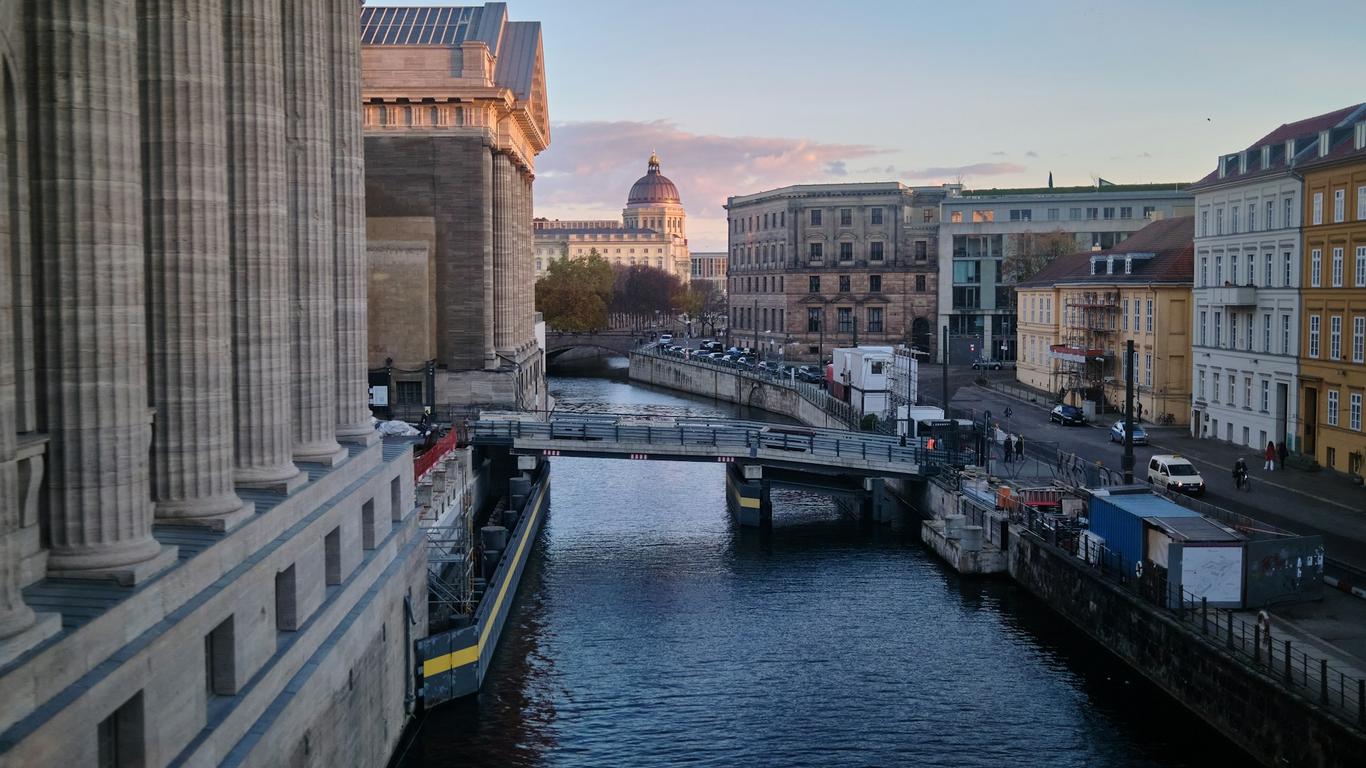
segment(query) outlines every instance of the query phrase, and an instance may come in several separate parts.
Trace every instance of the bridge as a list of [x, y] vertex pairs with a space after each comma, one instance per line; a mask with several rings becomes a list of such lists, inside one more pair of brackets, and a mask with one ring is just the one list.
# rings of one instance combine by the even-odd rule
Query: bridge
[[609, 330], [597, 332], [562, 332], [547, 328], [546, 343], [546, 356], [549, 361], [572, 349], [594, 349], [616, 355], [625, 356], [639, 345], [643, 333], [626, 330]]
[[705, 417], [650, 417], [603, 414], [485, 414], [469, 425], [469, 439], [475, 446], [505, 450], [513, 455], [547, 457], [569, 456], [640, 460], [721, 462], [727, 464], [728, 503], [742, 525], [758, 526], [771, 521], [769, 493], [773, 484], [822, 489], [837, 493], [860, 495], [867, 511], [876, 519], [883, 516], [883, 484], [885, 479], [923, 480], [946, 466], [961, 465], [956, 455], [946, 450], [929, 450], [923, 441], [909, 440], [904, 446], [896, 436]]

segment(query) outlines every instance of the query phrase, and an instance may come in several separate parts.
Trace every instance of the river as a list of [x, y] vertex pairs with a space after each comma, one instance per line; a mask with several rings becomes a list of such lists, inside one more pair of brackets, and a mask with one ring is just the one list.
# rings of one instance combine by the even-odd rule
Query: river
[[[552, 460], [551, 507], [482, 693], [428, 714], [396, 763], [407, 768], [446, 766], [994, 766], [1194, 766], [1246, 761], [1230, 743], [1025, 593], [1002, 579], [963, 579], [945, 569], [909, 530], [895, 531], [842, 516], [828, 497], [775, 489], [772, 531], [739, 530], [727, 516], [722, 465], [557, 458]], [[552, 377], [550, 387], [560, 406], [658, 414], [740, 415], [733, 406], [627, 383], [619, 360], [608, 369]]]

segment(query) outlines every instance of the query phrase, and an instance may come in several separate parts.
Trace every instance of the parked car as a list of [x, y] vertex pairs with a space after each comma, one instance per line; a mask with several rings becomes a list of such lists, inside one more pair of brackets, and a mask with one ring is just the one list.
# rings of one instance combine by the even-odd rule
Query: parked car
[[668, 345], [673, 342], [673, 338], [672, 334], [668, 333], [664, 333], [659, 336], [659, 341], [661, 344]]
[[707, 340], [709, 341], [704, 341], [699, 345], [699, 349], [709, 352], [719, 352], [723, 351], [723, 346], [719, 341]]
[[1174, 454], [1164, 454], [1151, 457], [1147, 474], [1148, 482], [1166, 487], [1171, 490], [1192, 495], [1202, 495], [1205, 490], [1205, 483], [1199, 472], [1189, 460]]
[[1085, 425], [1085, 417], [1081, 409], [1074, 406], [1063, 404], [1059, 404], [1054, 407], [1050, 413], [1049, 420], [1058, 422], [1061, 426], [1076, 425]]
[[1000, 370], [1010, 364], [1000, 360], [994, 360], [982, 357], [978, 357], [971, 364], [972, 369], [977, 370]]
[[[1115, 422], [1110, 431], [1111, 442], [1124, 443], [1124, 435], [1125, 421], [1122, 419]], [[1148, 441], [1148, 437], [1145, 430], [1139, 425], [1135, 423], [1133, 434], [1133, 445], [1146, 445]]]

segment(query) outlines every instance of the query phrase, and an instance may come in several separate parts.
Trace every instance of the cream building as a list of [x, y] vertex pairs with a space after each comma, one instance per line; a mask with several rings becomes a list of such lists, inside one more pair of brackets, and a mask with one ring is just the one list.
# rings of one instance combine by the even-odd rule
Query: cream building
[[534, 222], [537, 277], [543, 275], [552, 261], [571, 256], [586, 256], [593, 250], [615, 266], [647, 266], [660, 269], [676, 276], [686, 284], [693, 274], [686, 231], [686, 214], [675, 184], [662, 174], [659, 157], [652, 152], [645, 174], [631, 188], [621, 222], [610, 220], [553, 220], [539, 219]]

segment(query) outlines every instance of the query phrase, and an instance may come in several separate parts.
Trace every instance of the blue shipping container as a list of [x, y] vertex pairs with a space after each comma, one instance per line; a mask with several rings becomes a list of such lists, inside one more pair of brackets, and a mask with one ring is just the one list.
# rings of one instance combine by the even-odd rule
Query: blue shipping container
[[1197, 513], [1150, 492], [1111, 495], [1104, 491], [1097, 491], [1090, 501], [1088, 513], [1090, 530], [1103, 539], [1106, 548], [1123, 558], [1123, 566], [1128, 569], [1145, 558], [1146, 541], [1144, 519], [1156, 517], [1201, 517]]

